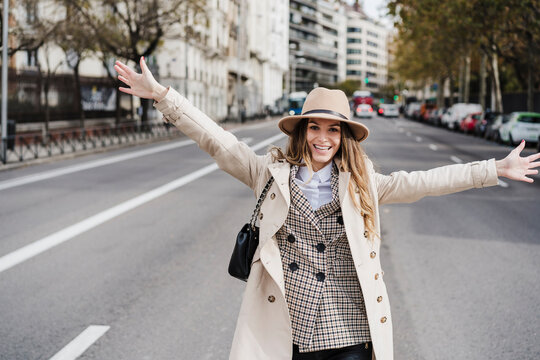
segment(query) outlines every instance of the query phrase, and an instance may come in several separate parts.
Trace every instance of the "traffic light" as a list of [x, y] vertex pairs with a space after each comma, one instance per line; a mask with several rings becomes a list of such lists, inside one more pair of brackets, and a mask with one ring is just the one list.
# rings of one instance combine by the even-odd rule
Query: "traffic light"
[[367, 84], [369, 83], [369, 77], [365, 77], [364, 81], [366, 85]]
[[379, 102], [382, 104], [383, 102], [384, 104], [384, 98], [381, 98]]
[[393, 98], [395, 102], [399, 101], [399, 95], [394, 95], [394, 97]]

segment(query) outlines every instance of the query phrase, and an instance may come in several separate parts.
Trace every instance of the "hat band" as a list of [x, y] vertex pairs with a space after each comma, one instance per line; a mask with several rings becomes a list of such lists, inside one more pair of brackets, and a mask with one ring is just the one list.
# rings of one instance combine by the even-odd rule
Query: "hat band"
[[342, 114], [341, 113], [330, 110], [322, 109], [314, 109], [316, 110], [311, 110], [304, 113], [301, 115], [306, 115], [314, 113], [322, 113], [334, 115], [342, 118], [346, 120], [348, 120], [348, 118]]

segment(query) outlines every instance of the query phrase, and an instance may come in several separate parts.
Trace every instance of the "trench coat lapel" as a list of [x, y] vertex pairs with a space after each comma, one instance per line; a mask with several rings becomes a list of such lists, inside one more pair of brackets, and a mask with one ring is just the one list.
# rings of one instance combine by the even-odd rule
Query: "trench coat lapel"
[[342, 161], [338, 159], [334, 159], [334, 161], [336, 165], [339, 170], [339, 195], [340, 205], [342, 208], [342, 212], [343, 210], [343, 203], [346, 196], [348, 192], [348, 185], [350, 180], [350, 176], [351, 176], [350, 172], [346, 172], [342, 171], [341, 162]]

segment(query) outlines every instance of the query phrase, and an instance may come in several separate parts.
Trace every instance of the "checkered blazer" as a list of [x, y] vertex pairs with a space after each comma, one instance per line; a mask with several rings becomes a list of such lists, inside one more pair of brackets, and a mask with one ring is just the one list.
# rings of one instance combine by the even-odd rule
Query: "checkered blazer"
[[283, 265], [286, 298], [292, 323], [293, 342], [299, 346], [300, 352], [307, 352], [348, 346], [371, 341], [367, 317], [362, 293], [354, 265], [343, 223], [338, 193], [338, 171], [334, 164], [331, 180], [332, 201], [314, 211], [307, 199], [294, 180], [299, 166], [292, 166], [290, 178], [291, 205], [284, 224], [276, 235]]

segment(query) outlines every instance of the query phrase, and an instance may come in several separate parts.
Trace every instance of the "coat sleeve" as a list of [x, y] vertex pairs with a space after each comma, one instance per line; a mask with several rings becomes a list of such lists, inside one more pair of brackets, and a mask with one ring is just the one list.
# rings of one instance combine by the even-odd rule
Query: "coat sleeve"
[[417, 201], [426, 196], [439, 196], [458, 192], [474, 188], [479, 188], [497, 185], [498, 180], [495, 163], [495, 159], [477, 161], [465, 164], [457, 164], [440, 167], [425, 171], [416, 171], [410, 172], [400, 171], [394, 172], [389, 175], [384, 175], [374, 172], [372, 162], [367, 158], [367, 166], [370, 170], [377, 190], [379, 204], [404, 203], [411, 203]]
[[172, 88], [170, 87], [166, 97], [160, 101], [154, 103], [155, 108], [163, 114], [164, 121], [171, 123], [190, 138], [197, 143], [199, 147], [213, 157], [219, 167], [251, 188], [255, 190], [258, 178], [266, 164], [266, 157], [257, 155], [248, 145], [240, 141], [230, 132], [226, 131]]

